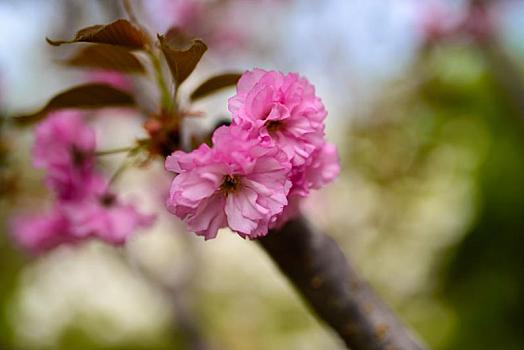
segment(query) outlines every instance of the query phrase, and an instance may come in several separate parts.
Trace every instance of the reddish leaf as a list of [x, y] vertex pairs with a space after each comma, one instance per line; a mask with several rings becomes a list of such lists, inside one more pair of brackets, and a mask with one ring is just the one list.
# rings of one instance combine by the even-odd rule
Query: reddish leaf
[[235, 85], [241, 76], [241, 73], [225, 73], [211, 78], [204, 82], [197, 88], [193, 92], [190, 96], [191, 100], [196, 100], [215, 92], [220, 89]]
[[80, 42], [85, 42], [107, 44], [125, 47], [131, 49], [142, 49], [147, 45], [148, 41], [147, 35], [140, 29], [125, 19], [119, 19], [107, 25], [95, 25], [84, 28], [78, 31], [73, 39], [69, 40], [53, 40], [46, 38], [48, 43], [54, 46], [60, 46], [58, 45]]
[[198, 39], [191, 39], [185, 35], [182, 31], [177, 28], [172, 28], [164, 35], [159, 35], [158, 38], [160, 42], [160, 45], [166, 59], [176, 85], [179, 86], [193, 71], [207, 49], [206, 43]]
[[128, 106], [134, 106], [135, 102], [133, 96], [125, 92], [105, 84], [94, 83], [75, 87], [60, 93], [51, 99], [43, 108], [36, 112], [28, 115], [13, 117], [15, 123], [21, 125], [33, 123], [45, 118], [46, 114], [55, 110], [72, 108], [85, 109], [94, 109], [107, 107]]
[[77, 53], [63, 63], [70, 66], [77, 67], [95, 69], [100, 69], [113, 71], [117, 71], [125, 73], [144, 73], [145, 71], [144, 67], [142, 64], [132, 53], [125, 49], [120, 47], [103, 44], [94, 44], [83, 48], [76, 52]]

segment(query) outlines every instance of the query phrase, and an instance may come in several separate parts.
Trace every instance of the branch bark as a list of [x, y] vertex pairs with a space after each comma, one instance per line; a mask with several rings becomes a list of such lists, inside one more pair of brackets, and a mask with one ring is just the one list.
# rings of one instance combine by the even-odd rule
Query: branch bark
[[347, 346], [354, 350], [421, 350], [425, 348], [409, 331], [376, 294], [366, 282], [361, 279], [352, 267], [335, 241], [322, 233], [314, 230], [305, 218], [301, 217], [287, 223], [283, 228], [277, 231], [271, 231], [268, 235], [257, 240], [262, 247], [318, 316], [322, 320], [338, 333]]

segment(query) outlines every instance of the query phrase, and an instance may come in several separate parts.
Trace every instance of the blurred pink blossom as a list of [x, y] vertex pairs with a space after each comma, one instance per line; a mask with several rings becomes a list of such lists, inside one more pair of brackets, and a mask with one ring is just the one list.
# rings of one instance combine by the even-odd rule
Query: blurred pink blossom
[[191, 230], [207, 239], [216, 237], [218, 229], [227, 226], [243, 237], [254, 238], [267, 234], [270, 225], [275, 221], [287, 203], [287, 195], [291, 186], [288, 176], [290, 165], [284, 153], [274, 147], [264, 147], [257, 136], [237, 126], [228, 127], [224, 126], [216, 130], [213, 136], [213, 147], [211, 148], [204, 144], [190, 154], [179, 151], [175, 152], [165, 160], [166, 169], [178, 174], [173, 181], [167, 203], [168, 209], [186, 223]]
[[122, 203], [114, 195], [102, 194], [98, 196], [87, 197], [81, 201], [60, 201], [56, 203], [53, 211], [45, 214], [31, 215], [25, 214], [14, 217], [11, 222], [11, 231], [16, 242], [23, 248], [34, 254], [42, 253], [63, 244], [74, 244], [88, 239], [97, 238], [110, 244], [117, 245], [123, 244], [137, 229], [146, 228], [152, 225], [155, 219], [154, 215], [141, 214], [133, 205]]
[[64, 243], [72, 243], [76, 241], [69, 233], [69, 223], [66, 217], [59, 211], [54, 211], [49, 213], [32, 215], [27, 214], [14, 217], [11, 221], [11, 232], [17, 244], [33, 254], [42, 253]]
[[94, 83], [104, 83], [113, 87], [118, 88], [125, 91], [129, 91], [131, 89], [132, 85], [129, 77], [122, 73], [116, 71], [98, 70], [93, 70], [88, 73], [88, 80]]
[[60, 203], [61, 207], [70, 224], [70, 234], [78, 239], [92, 237], [96, 237], [110, 244], [119, 245], [125, 243], [128, 237], [134, 233], [138, 228], [146, 228], [152, 225], [155, 219], [155, 215], [149, 215], [141, 213], [131, 204], [122, 203], [115, 195], [106, 192], [84, 199], [83, 201], [65, 202]]
[[432, 0], [418, 4], [420, 14], [418, 26], [424, 37], [427, 42], [436, 42], [440, 40], [466, 34], [478, 40], [484, 40], [490, 37], [495, 30], [493, 20], [493, 9], [496, 9], [496, 5], [479, 2], [475, 2], [463, 7], [454, 6], [455, 4], [448, 2]]
[[480, 3], [474, 3], [470, 5], [468, 14], [463, 24], [464, 30], [478, 40], [483, 40], [490, 39], [493, 34], [495, 30], [495, 24], [493, 18], [493, 9], [486, 4]]
[[130, 204], [123, 203], [114, 195], [108, 192], [109, 182], [95, 169], [95, 133], [83, 120], [80, 113], [75, 111], [52, 113], [36, 127], [33, 151], [34, 166], [46, 170], [45, 182], [56, 195], [56, 201], [52, 213], [41, 215], [21, 215], [13, 219], [12, 229], [15, 239], [21, 246], [34, 253], [40, 253], [63, 243], [74, 243], [90, 238], [97, 238], [112, 244], [122, 244], [136, 229], [150, 226], [154, 220], [154, 216], [140, 213]]
[[431, 2], [421, 3], [422, 8], [420, 9], [419, 28], [424, 36], [425, 39], [429, 41], [437, 40], [451, 34], [456, 29], [458, 22], [453, 17], [454, 11], [447, 5], [441, 1], [429, 1]]
[[[245, 26], [246, 18], [246, 12], [239, 12], [239, 5], [245, 5], [240, 2], [228, 1], [175, 0], [148, 0], [144, 5], [144, 9], [150, 20], [150, 24], [155, 32], [165, 32], [170, 28], [175, 26], [181, 28], [191, 35], [201, 37], [209, 46], [219, 50], [223, 54], [229, 54], [231, 49], [238, 49], [244, 44], [248, 35], [249, 27]], [[249, 5], [257, 5], [254, 3], [249, 3]]]
[[36, 127], [35, 134], [35, 142], [33, 148], [33, 163], [35, 167], [44, 169], [50, 171], [65, 166], [74, 166], [91, 168], [93, 164], [93, 155], [96, 145], [94, 132], [84, 121], [79, 111], [67, 110], [52, 113], [41, 123]]
[[92, 175], [94, 164], [94, 153], [96, 144], [94, 132], [84, 121], [79, 111], [64, 111], [50, 114], [45, 120], [36, 127], [35, 134], [35, 141], [32, 149], [33, 165], [46, 171], [45, 182], [50, 188], [57, 193], [58, 198], [68, 200], [83, 197], [90, 191], [90, 187], [94, 185]]

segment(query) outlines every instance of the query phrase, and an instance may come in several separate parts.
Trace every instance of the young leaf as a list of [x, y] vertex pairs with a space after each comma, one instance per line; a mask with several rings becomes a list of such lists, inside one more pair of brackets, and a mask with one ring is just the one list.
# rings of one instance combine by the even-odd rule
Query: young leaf
[[103, 44], [94, 44], [83, 48], [78, 51], [71, 57], [64, 62], [67, 65], [75, 67], [95, 69], [100, 69], [113, 71], [117, 71], [125, 73], [144, 73], [145, 71], [144, 67], [140, 61], [132, 53], [125, 49], [120, 47]]
[[179, 86], [193, 71], [207, 49], [206, 43], [198, 39], [191, 39], [184, 34], [179, 28], [172, 28], [164, 35], [158, 35], [160, 46], [166, 59], [176, 85]]
[[45, 118], [46, 114], [55, 110], [71, 108], [86, 109], [92, 109], [108, 107], [127, 106], [134, 106], [135, 102], [133, 96], [125, 92], [105, 84], [94, 83], [75, 87], [60, 93], [52, 98], [45, 106], [36, 112], [28, 115], [14, 117], [13, 120], [15, 124], [21, 125], [33, 123]]
[[235, 85], [241, 76], [241, 73], [226, 73], [216, 76], [212, 77], [204, 82], [197, 88], [193, 92], [189, 98], [193, 101], [204, 97], [221, 89], [224, 88]]
[[67, 40], [53, 40], [46, 38], [48, 43], [54, 46], [65, 44], [80, 42], [100, 43], [125, 47], [129, 49], [142, 49], [147, 45], [148, 41], [147, 35], [140, 29], [125, 19], [119, 19], [107, 25], [95, 25], [84, 28], [78, 31], [73, 39]]

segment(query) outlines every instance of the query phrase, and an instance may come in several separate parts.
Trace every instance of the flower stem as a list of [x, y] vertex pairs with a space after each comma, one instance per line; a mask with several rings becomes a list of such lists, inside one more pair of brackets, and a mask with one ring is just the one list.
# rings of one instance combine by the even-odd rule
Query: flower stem
[[133, 147], [126, 147], [118, 148], [107, 150], [103, 150], [95, 152], [95, 156], [101, 156], [112, 155], [132, 151], [138, 148], [135, 146], [131, 146]]
[[129, 157], [126, 157], [119, 165], [117, 169], [115, 171], [110, 178], [108, 182], [108, 188], [112, 186], [121, 175], [122, 175], [129, 165]]

